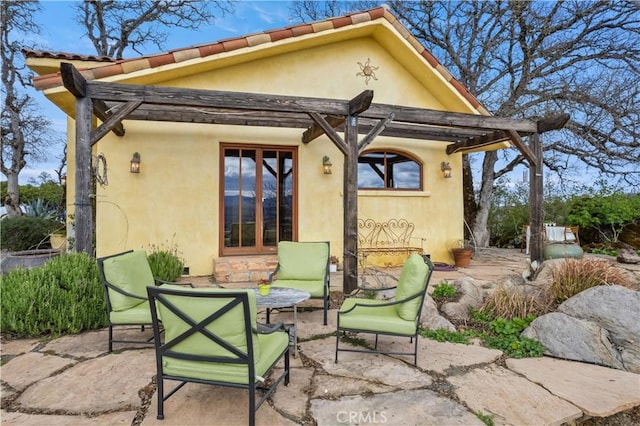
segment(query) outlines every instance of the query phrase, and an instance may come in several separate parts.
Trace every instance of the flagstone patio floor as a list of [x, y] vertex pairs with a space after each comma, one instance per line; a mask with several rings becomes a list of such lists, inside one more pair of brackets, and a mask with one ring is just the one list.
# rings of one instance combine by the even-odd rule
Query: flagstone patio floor
[[[302, 310], [298, 315], [298, 357], [292, 358], [290, 386], [280, 385], [273, 397], [257, 411], [257, 425], [335, 425], [340, 424], [437, 425], [484, 425], [482, 419], [492, 419], [494, 425], [546, 425], [579, 424], [587, 419], [607, 419], [624, 411], [628, 420], [640, 425], [640, 375], [594, 365], [551, 358], [509, 359], [499, 351], [478, 346], [446, 343], [420, 338], [417, 367], [409, 357], [342, 352], [337, 364], [334, 360], [336, 311], [330, 311], [328, 326], [322, 326], [322, 310]], [[152, 347], [120, 345], [114, 353], [107, 353], [107, 329], [49, 340], [29, 339], [2, 342], [0, 376], [2, 385], [0, 421], [1, 425], [106, 425], [121, 424], [144, 425], [234, 425], [248, 423], [247, 394], [244, 390], [189, 384], [165, 402], [165, 420], [157, 420], [155, 386], [152, 379], [155, 373], [154, 351]], [[516, 250], [479, 253], [469, 267], [453, 271], [436, 271], [431, 283], [467, 276], [488, 284], [508, 274], [519, 273], [527, 266], [526, 256]], [[408, 339], [380, 337], [380, 346], [408, 347]], [[291, 321], [291, 312], [275, 312], [271, 321]], [[332, 287], [342, 287], [339, 272], [332, 275]], [[206, 284], [208, 278], [195, 280]], [[140, 334], [139, 329], [126, 332]]]

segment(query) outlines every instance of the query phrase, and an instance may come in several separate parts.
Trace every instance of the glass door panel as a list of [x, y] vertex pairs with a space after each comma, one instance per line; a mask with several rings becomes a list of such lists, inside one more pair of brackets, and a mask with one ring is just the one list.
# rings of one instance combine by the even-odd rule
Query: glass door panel
[[274, 252], [279, 240], [293, 240], [294, 207], [294, 149], [256, 148], [235, 148], [223, 148], [222, 165], [224, 169], [222, 210], [224, 234], [223, 254], [241, 253]]
[[256, 150], [248, 150], [230, 149], [225, 151], [224, 165], [225, 169], [224, 180], [224, 231], [226, 247], [255, 247], [256, 203]]

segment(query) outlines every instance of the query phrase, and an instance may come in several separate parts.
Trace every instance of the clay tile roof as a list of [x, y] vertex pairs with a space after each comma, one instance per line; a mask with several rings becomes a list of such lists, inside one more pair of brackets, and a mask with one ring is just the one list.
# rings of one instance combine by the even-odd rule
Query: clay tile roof
[[112, 58], [107, 56], [85, 55], [62, 52], [52, 52], [36, 50], [23, 49], [22, 52], [26, 57], [41, 58], [59, 59], [66, 60], [77, 60], [99, 62], [115, 62]]
[[[130, 59], [115, 60], [105, 56], [82, 55], [59, 52], [50, 52], [31, 50], [23, 50], [23, 54], [27, 57], [106, 62], [111, 62], [113, 65], [81, 69], [81, 73], [88, 79], [100, 78], [129, 73], [141, 70], [184, 61], [196, 58], [203, 58], [221, 53], [264, 44], [301, 36], [312, 33], [318, 33], [383, 18], [393, 25], [396, 29], [427, 62], [430, 66], [437, 70], [474, 107], [486, 112], [479, 102], [463, 85], [450, 75], [433, 55], [416, 39], [409, 32], [384, 6], [366, 11], [362, 11], [311, 23], [306, 23], [217, 41], [217, 42], [176, 49], [167, 52]], [[33, 82], [36, 89], [42, 90], [63, 85], [60, 73], [35, 77]]]

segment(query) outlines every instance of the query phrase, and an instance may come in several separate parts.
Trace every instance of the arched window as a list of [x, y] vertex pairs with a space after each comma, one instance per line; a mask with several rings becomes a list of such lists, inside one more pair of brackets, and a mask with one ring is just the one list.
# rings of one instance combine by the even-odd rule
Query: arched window
[[382, 189], [405, 190], [422, 190], [422, 165], [416, 160], [404, 154], [386, 150], [384, 151], [371, 151], [361, 154], [358, 159], [358, 189]]

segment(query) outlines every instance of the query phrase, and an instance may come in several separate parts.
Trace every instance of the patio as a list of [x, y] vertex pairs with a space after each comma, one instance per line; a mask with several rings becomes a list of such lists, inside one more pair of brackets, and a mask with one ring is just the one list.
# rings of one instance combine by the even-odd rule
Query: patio
[[[605, 417], [640, 406], [640, 375], [593, 365], [550, 358], [504, 359], [500, 351], [477, 346], [443, 343], [421, 338], [419, 342], [418, 363], [416, 368], [408, 357], [341, 353], [339, 363], [334, 363], [335, 310], [330, 311], [328, 326], [322, 326], [322, 310], [303, 310], [298, 313], [299, 356], [292, 359], [291, 383], [288, 387], [280, 386], [272, 399], [257, 411], [257, 425], [315, 424], [322, 425], [375, 423], [398, 424], [484, 424], [477, 414], [493, 418], [494, 424], [559, 424], [589, 417]], [[49, 424], [132, 424], [136, 425], [247, 424], [246, 391], [189, 384], [165, 402], [165, 421], [156, 420], [155, 385], [152, 380], [155, 370], [153, 348], [133, 346], [108, 354], [106, 330], [46, 341], [34, 339], [2, 342], [2, 425]], [[528, 259], [517, 250], [482, 250], [469, 267], [455, 271], [435, 271], [431, 284], [467, 276], [486, 284], [511, 273], [521, 273]], [[381, 338], [380, 345], [409, 345], [408, 339]], [[272, 313], [272, 321], [291, 321], [291, 312]], [[341, 289], [339, 272], [332, 275], [332, 289]]]

